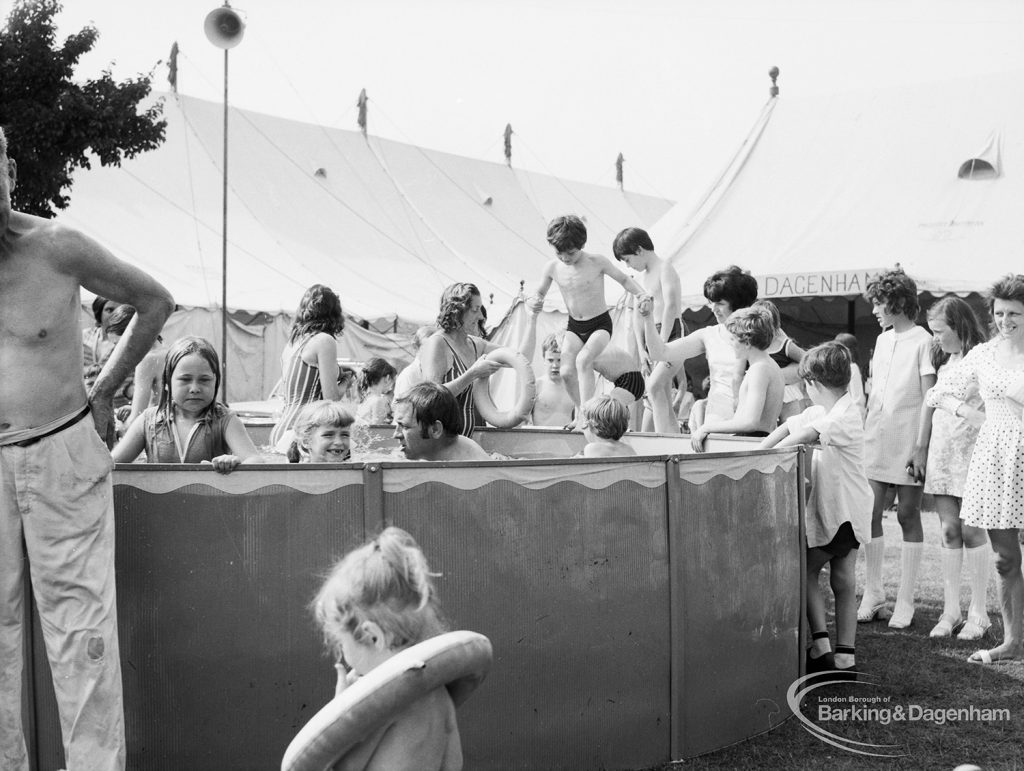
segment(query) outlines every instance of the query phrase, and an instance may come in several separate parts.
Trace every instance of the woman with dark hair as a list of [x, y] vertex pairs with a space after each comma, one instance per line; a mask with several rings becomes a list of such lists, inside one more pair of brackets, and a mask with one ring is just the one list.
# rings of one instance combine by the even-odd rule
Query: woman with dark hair
[[485, 358], [485, 354], [500, 347], [477, 336], [483, 318], [481, 293], [472, 283], [456, 283], [445, 289], [442, 295], [437, 323], [439, 330], [424, 342], [419, 355], [425, 380], [445, 385], [456, 398], [462, 418], [462, 435], [472, 437], [476, 424], [472, 387], [474, 380], [488, 377], [501, 368], [501, 364]]
[[[732, 336], [725, 327], [725, 321], [734, 311], [751, 306], [757, 298], [758, 288], [757, 280], [746, 271], [734, 265], [714, 273], [704, 283], [704, 292], [717, 324], [699, 329], [682, 338], [666, 343], [656, 333], [646, 330], [646, 345], [652, 359], [666, 361], [674, 368], [679, 367], [688, 359], [705, 353], [709, 368], [710, 385], [706, 398], [696, 402], [690, 414], [689, 425], [691, 432], [695, 432], [706, 419], [728, 420], [734, 415], [736, 398], [734, 383], [742, 373], [732, 341]], [[642, 319], [641, 328], [646, 325], [646, 319]]]
[[[959, 516], [964, 525], [986, 529], [996, 558], [995, 565], [998, 574], [1004, 638], [1001, 644], [989, 650], [980, 649], [967, 658], [970, 663], [991, 664], [997, 661], [1021, 658], [1024, 653], [1024, 580], [1019, 532], [1024, 525], [1024, 426], [1021, 421], [1024, 408], [1024, 275], [1010, 275], [996, 281], [989, 294], [989, 308], [995, 330], [994, 338], [973, 347], [943, 381], [939, 382], [928, 395], [927, 404], [953, 414], [980, 428], [968, 469]], [[970, 404], [971, 387], [975, 384], [984, 403], [984, 412]]]
[[307, 289], [301, 300], [293, 322], [288, 343], [282, 353], [282, 383], [285, 401], [282, 416], [274, 428], [270, 440], [271, 446], [290, 445], [292, 439], [291, 430], [298, 414], [304, 405], [321, 400], [336, 400], [341, 397], [336, 336], [344, 329], [344, 317], [339, 297], [330, 288], [320, 284], [315, 284]]
[[103, 366], [116, 344], [108, 339], [108, 329], [110, 316], [119, 305], [116, 301], [97, 296], [92, 303], [92, 310], [96, 325], [82, 331], [83, 347], [83, 370], [95, 365]]

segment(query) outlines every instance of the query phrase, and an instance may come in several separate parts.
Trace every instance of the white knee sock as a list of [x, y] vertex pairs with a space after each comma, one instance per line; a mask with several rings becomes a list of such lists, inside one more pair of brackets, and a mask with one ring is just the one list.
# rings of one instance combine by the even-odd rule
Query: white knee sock
[[902, 607], [913, 607], [917, 577], [923, 556], [923, 543], [903, 541], [902, 545], [901, 560], [901, 572], [896, 604], [897, 608]]
[[991, 549], [987, 543], [980, 546], [965, 548], [964, 550], [971, 593], [971, 597], [968, 612], [968, 618], [977, 622], [983, 627], [988, 623], [987, 600], [987, 589], [991, 574]]
[[865, 575], [865, 589], [863, 595], [864, 600], [870, 600], [869, 604], [877, 604], [885, 601], [886, 597], [882, 581], [882, 574], [885, 544], [884, 534], [871, 539], [864, 548], [866, 566]]
[[941, 557], [944, 591], [944, 606], [943, 615], [951, 619], [959, 619], [961, 615], [960, 602], [960, 582], [964, 557], [964, 548], [941, 548]]

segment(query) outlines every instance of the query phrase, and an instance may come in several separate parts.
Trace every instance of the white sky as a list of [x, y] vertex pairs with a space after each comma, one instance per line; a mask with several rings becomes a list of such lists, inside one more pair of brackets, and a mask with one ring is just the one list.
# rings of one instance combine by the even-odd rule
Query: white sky
[[[502, 134], [506, 123], [513, 125], [513, 165], [572, 179], [612, 185], [617, 153], [625, 155], [625, 188], [686, 201], [698, 196], [742, 140], [768, 96], [768, 68], [779, 65], [782, 99], [1024, 68], [1024, 3], [1017, 0], [775, 0], [292, 0], [236, 0], [231, 5], [247, 19], [245, 38], [230, 54], [230, 104], [354, 131], [358, 91], [365, 86], [370, 98], [370, 133], [467, 156], [503, 162]], [[84, 59], [80, 74], [92, 76], [112, 62], [117, 79], [148, 71], [179, 41], [179, 91], [220, 102], [223, 91], [223, 53], [208, 42], [202, 31], [205, 15], [220, 4], [212, 0], [67, 0], [58, 21], [62, 37], [93, 21], [101, 35], [95, 50]], [[157, 67], [156, 88], [166, 89], [166, 66]], [[11, 0], [0, 0], [4, 18]]]

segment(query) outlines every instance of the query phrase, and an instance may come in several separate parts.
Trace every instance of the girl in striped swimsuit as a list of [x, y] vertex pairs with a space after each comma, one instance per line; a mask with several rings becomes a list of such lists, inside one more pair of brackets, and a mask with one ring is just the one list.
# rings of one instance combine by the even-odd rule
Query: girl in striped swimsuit
[[317, 283], [308, 289], [303, 296], [295, 315], [288, 343], [282, 353], [283, 386], [285, 402], [283, 412], [271, 435], [271, 446], [290, 445], [292, 438], [292, 429], [299, 411], [307, 404], [324, 399], [333, 401], [340, 398], [341, 392], [338, 382], [337, 344], [336, 337], [344, 329], [344, 319], [340, 299], [330, 288]]

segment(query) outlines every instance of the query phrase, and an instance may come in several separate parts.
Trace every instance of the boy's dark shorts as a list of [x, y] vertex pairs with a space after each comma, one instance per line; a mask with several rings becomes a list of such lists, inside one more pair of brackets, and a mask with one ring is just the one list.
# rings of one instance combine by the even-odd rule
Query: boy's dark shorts
[[632, 394], [635, 399], [639, 401], [644, 396], [645, 384], [642, 374], [638, 371], [629, 371], [619, 376], [613, 383], [614, 386], [625, 390]]
[[828, 544], [818, 547], [816, 547], [837, 558], [842, 558], [848, 555], [851, 550], [858, 549], [860, 545], [854, 534], [851, 523], [847, 521], [842, 524], [833, 538]]
[[609, 311], [605, 312], [597, 316], [587, 320], [579, 320], [569, 317], [567, 327], [567, 331], [574, 334], [585, 344], [588, 340], [596, 331], [603, 330], [607, 331], [610, 338], [613, 330], [612, 320]]

